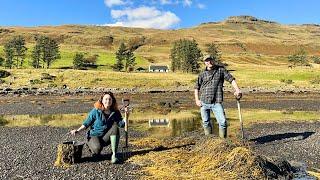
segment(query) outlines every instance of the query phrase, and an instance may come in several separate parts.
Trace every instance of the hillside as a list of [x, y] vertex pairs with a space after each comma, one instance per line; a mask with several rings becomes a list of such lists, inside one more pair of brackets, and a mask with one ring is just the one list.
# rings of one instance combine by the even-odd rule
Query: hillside
[[[123, 40], [127, 42], [131, 41], [142, 42], [142, 46], [135, 53], [149, 61], [164, 64], [169, 63], [169, 55], [172, 42], [182, 38], [195, 39], [202, 49], [206, 43], [214, 42], [218, 44], [226, 60], [230, 56], [238, 58], [240, 53], [242, 57], [249, 54], [268, 57], [285, 56], [292, 53], [301, 46], [305, 48], [309, 54], [320, 54], [318, 50], [320, 47], [320, 26], [316, 25], [284, 25], [265, 20], [260, 20], [250, 16], [237, 16], [235, 17], [230, 17], [224, 21], [220, 22], [204, 23], [198, 26], [186, 29], [170, 30], [147, 29], [118, 27], [66, 25], [60, 26], [24, 27], [0, 27], [0, 46], [13, 36], [18, 34], [23, 35], [26, 39], [28, 46], [32, 48], [34, 41], [34, 36], [38, 34], [44, 34], [53, 37], [59, 41], [63, 51], [68, 52], [83, 51], [91, 53], [113, 53], [118, 47], [119, 43]], [[145, 66], [149, 63], [146, 62], [141, 65]]]
[[[115, 62], [115, 52], [122, 41], [139, 46], [135, 52], [137, 66], [146, 68], [152, 63], [164, 65], [170, 65], [170, 50], [173, 42], [182, 38], [195, 39], [198, 43], [200, 48], [204, 50], [205, 44], [213, 42], [217, 44], [222, 52], [222, 60], [229, 65], [227, 69], [232, 69], [235, 76], [242, 86], [256, 89], [264, 88], [276, 90], [281, 89], [305, 89], [320, 90], [320, 64], [312, 64], [312, 68], [300, 67], [289, 69], [287, 56], [293, 53], [301, 47], [305, 49], [309, 56], [320, 55], [320, 26], [311, 24], [299, 25], [283, 25], [272, 21], [262, 20], [249, 16], [233, 16], [221, 22], [210, 22], [201, 24], [195, 27], [175, 30], [167, 30], [115, 27], [69, 25], [57, 26], [27, 27], [0, 27], [0, 56], [4, 57], [3, 46], [6, 41], [16, 35], [23, 35], [27, 41], [28, 53], [24, 65], [25, 69], [14, 69], [10, 71], [16, 79], [10, 86], [13, 87], [30, 86], [30, 81], [41, 77], [41, 73], [46, 72], [59, 77], [53, 82], [42, 82], [31, 86], [40, 87], [55, 86], [60, 87], [66, 83], [71, 89], [81, 86], [89, 87], [135, 88], [146, 89], [152, 88], [173, 89], [180, 87], [192, 89], [196, 78], [195, 74], [171, 73], [160, 75], [149, 73], [138, 73], [132, 74], [111, 72], [111, 67]], [[41, 70], [30, 69], [31, 51], [35, 43], [34, 35], [43, 34], [57, 39], [60, 43], [61, 59], [54, 62], [51, 70], [39, 69]], [[65, 70], [72, 67], [72, 61], [76, 52], [84, 52], [90, 55], [99, 55], [97, 62], [98, 71]], [[0, 86], [1, 88], [9, 86], [10, 78], [8, 77]]]

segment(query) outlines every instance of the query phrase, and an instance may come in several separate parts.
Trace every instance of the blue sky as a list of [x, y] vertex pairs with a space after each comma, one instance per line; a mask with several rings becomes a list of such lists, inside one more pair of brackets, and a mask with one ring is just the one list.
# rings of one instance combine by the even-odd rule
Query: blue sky
[[73, 24], [122, 26], [167, 29], [174, 29], [192, 27], [204, 22], [221, 21], [230, 16], [249, 15], [262, 19], [274, 21], [285, 24], [304, 24], [309, 23], [320, 24], [320, 1], [316, 0], [218, 0], [122, 0], [0, 0], [0, 26], [32, 26]]

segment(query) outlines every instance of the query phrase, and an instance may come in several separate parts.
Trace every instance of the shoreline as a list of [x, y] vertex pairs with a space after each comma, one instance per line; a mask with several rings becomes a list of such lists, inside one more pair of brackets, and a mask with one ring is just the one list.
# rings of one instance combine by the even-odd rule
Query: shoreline
[[[101, 88], [103, 87], [94, 88], [80, 87], [75, 89], [61, 88], [38, 88], [30, 87], [12, 88], [9, 87], [5, 88], [0, 88], [0, 97], [7, 96], [44, 96], [69, 95], [73, 96], [80, 95], [95, 95], [100, 94], [104, 92], [110, 91], [114, 93], [121, 94], [128, 93], [132, 94], [157, 93], [184, 92], [193, 92], [193, 88], [189, 87], [178, 87], [174, 89], [161, 89], [157, 88], [149, 89], [127, 88]], [[244, 94], [262, 94], [260, 93], [269, 94], [275, 94], [279, 93], [290, 94], [313, 94], [320, 93], [320, 89], [308, 88], [303, 89], [299, 88], [283, 88], [279, 89], [275, 88], [270, 88], [257, 87], [253, 88], [240, 88]], [[223, 92], [228, 93], [233, 92], [233, 89], [229, 88], [225, 88]]]

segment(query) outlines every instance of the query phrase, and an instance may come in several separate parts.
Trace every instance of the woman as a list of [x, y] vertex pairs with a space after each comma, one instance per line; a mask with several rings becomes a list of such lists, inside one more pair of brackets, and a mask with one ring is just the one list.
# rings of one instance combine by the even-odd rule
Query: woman
[[[120, 137], [119, 132], [119, 127], [124, 127], [125, 123], [125, 119], [123, 119], [117, 105], [117, 103], [113, 93], [109, 92], [105, 92], [100, 98], [94, 105], [94, 108], [90, 112], [87, 118], [79, 128], [70, 131], [71, 135], [75, 135], [79, 132], [90, 127], [90, 131], [88, 131], [88, 140], [87, 145], [89, 146], [90, 150], [95, 157], [100, 155], [103, 147], [111, 144], [112, 154], [111, 161], [113, 164], [119, 162], [116, 155]], [[125, 112], [128, 118], [128, 110], [125, 106]]]

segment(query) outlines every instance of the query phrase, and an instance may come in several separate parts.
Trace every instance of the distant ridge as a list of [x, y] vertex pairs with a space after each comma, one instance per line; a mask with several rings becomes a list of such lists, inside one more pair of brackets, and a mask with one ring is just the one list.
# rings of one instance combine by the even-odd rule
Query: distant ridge
[[224, 22], [229, 23], [253, 23], [251, 24], [260, 23], [277, 24], [278, 24], [277, 22], [265, 20], [259, 19], [255, 17], [246, 15], [241, 15], [243, 16], [231, 16], [227, 18]]
[[214, 24], [225, 23], [229, 23], [242, 24], [240, 23], [247, 24], [256, 24], [260, 23], [275, 24], [279, 24], [279, 23], [272, 21], [259, 19], [255, 17], [247, 15], [242, 15], [240, 16], [231, 16], [226, 19], [226, 20], [219, 22], [208, 22], [202, 23], [199, 25]]

